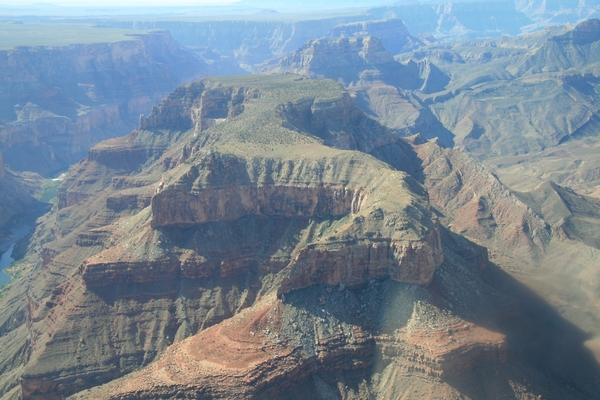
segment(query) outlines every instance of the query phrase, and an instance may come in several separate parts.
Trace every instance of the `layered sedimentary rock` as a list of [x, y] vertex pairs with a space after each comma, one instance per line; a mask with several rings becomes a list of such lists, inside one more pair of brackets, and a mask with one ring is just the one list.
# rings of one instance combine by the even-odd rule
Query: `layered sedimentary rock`
[[[402, 390], [393, 382], [370, 381], [364, 371], [400, 368], [402, 373], [422, 382], [431, 382], [440, 377], [459, 376], [473, 368], [491, 365], [497, 368], [506, 360], [507, 350], [504, 336], [464, 320], [432, 305], [436, 297], [443, 296], [459, 310], [463, 300], [482, 287], [474, 268], [449, 262], [439, 268], [433, 289], [403, 284], [388, 280], [370, 280], [368, 284], [352, 288], [341, 284], [333, 285], [318, 284], [280, 296], [268, 295], [232, 318], [172, 346], [156, 362], [147, 368], [92, 391], [79, 393], [73, 398], [163, 398], [177, 395], [208, 398], [231, 397], [249, 399], [267, 395], [283, 399], [291, 396], [316, 397], [323, 386], [344, 398], [359, 397], [376, 393], [384, 388]], [[495, 300], [483, 299], [471, 311], [479, 317], [485, 313], [503, 313], [515, 306], [501, 296]], [[465, 257], [485, 257], [480, 248], [465, 241], [456, 247], [445, 247], [444, 252], [449, 255], [460, 248]], [[470, 283], [461, 294], [450, 295], [453, 282]], [[341, 384], [338, 390], [328, 377], [334, 369]], [[360, 387], [350, 384], [362, 380]]]
[[8, 229], [30, 210], [31, 207], [37, 202], [32, 193], [33, 193], [38, 185], [35, 178], [30, 180], [33, 181], [26, 185], [22, 176], [17, 176], [6, 170], [3, 161], [1, 151], [0, 153], [0, 237], [4, 237], [9, 233]]
[[302, 18], [297, 21], [269, 21], [231, 20], [195, 22], [189, 21], [184, 22], [178, 21], [106, 21], [107, 26], [124, 27], [138, 29], [153, 29], [168, 30], [183, 46], [203, 46], [220, 54], [234, 57], [244, 68], [249, 69], [275, 57], [279, 57], [298, 48], [307, 40], [323, 37], [334, 28], [340, 24], [364, 20], [364, 15], [349, 15], [345, 16], [314, 19], [308, 18]]
[[516, 9], [515, 5], [511, 2], [489, 2], [479, 1], [481, 2], [395, 5], [384, 7], [378, 7], [371, 10], [372, 15], [377, 18], [399, 18], [404, 21], [413, 35], [431, 33], [439, 39], [450, 41], [457, 41], [476, 38], [518, 34], [523, 28], [532, 23], [530, 15], [526, 15]]
[[368, 241], [350, 246], [333, 245], [326, 248], [316, 247], [309, 247], [300, 251], [290, 266], [290, 273], [282, 283], [278, 291], [280, 294], [319, 283], [334, 285], [341, 284], [348, 284], [357, 285], [366, 279], [383, 278], [389, 278], [402, 282], [425, 285], [429, 284], [433, 278], [436, 269], [443, 261], [443, 255], [438, 230], [433, 230], [427, 237], [424, 243], [409, 243], [385, 239]]
[[432, 91], [426, 96], [419, 96], [424, 104], [446, 128], [455, 134], [455, 144], [481, 160], [540, 152], [573, 139], [596, 136], [600, 119], [597, 114], [597, 100], [595, 94], [598, 89], [599, 56], [597, 50], [598, 20], [588, 20], [575, 26], [567, 25], [523, 36], [517, 40], [510, 38], [470, 41], [446, 48], [435, 45], [405, 56], [412, 59], [435, 60], [445, 74], [454, 76], [444, 90]]
[[[234, 78], [227, 85], [218, 80], [205, 80], [181, 87], [152, 112], [131, 135], [96, 145], [60, 188], [56, 224], [52, 229], [59, 247], [36, 274], [55, 277], [31, 294], [30, 314], [34, 321], [29, 334], [36, 340], [34, 355], [23, 376], [22, 387], [25, 398], [59, 397], [114, 378], [150, 361], [176, 338], [182, 339], [231, 317], [263, 296], [260, 289], [264, 285], [275, 294], [282, 279], [286, 282], [279, 295], [314, 284], [361, 285], [371, 279], [393, 279], [427, 286], [443, 259], [439, 231], [422, 187], [409, 176], [362, 152], [388, 148], [399, 158], [409, 149], [399, 138], [361, 113], [338, 84], [330, 81], [314, 82], [297, 76]], [[132, 314], [118, 312], [128, 301], [128, 288], [135, 286], [147, 294], [136, 300], [144, 311]], [[102, 318], [81, 318], [77, 308], [64, 312], [67, 303], [97, 310], [93, 314], [121, 320], [117, 326], [102, 324]], [[82, 330], [82, 322], [95, 331], [73, 358], [71, 333]], [[151, 322], [157, 307], [166, 312], [157, 324]], [[355, 254], [355, 263], [345, 263], [348, 252]], [[68, 222], [65, 216], [82, 219], [79, 225]], [[182, 307], [180, 317], [171, 314], [172, 307]], [[324, 267], [327, 272], [317, 279], [315, 274]], [[203, 124], [208, 118], [220, 122]]]
[[413, 142], [418, 156], [422, 161], [425, 185], [428, 189], [431, 202], [445, 211], [447, 222], [452, 229], [498, 251], [507, 253], [530, 262], [536, 262], [540, 260], [552, 236], [551, 228], [548, 223], [512, 193], [486, 168], [467, 155], [455, 149], [445, 149], [434, 141], [419, 144], [419, 138], [414, 137]]
[[[368, 398], [380, 393], [391, 396], [414, 389], [406, 381], [444, 397], [471, 393], [465, 384], [477, 368], [500, 371], [484, 375], [482, 386], [492, 387], [487, 397], [515, 396], [516, 389], [504, 384], [517, 376], [537, 383], [526, 391], [532, 395], [567, 392], [551, 383], [556, 374], [566, 376], [565, 368], [553, 365], [552, 375], [537, 370], [507, 336], [529, 349], [532, 343], [548, 344], [547, 336], [530, 333], [538, 321], [522, 314], [515, 300], [501, 292], [507, 283], [500, 278], [484, 280], [499, 270], [488, 262], [486, 250], [441, 226], [423, 185], [426, 175], [401, 171], [418, 159], [414, 149], [399, 136], [365, 116], [338, 83], [328, 80], [311, 81], [296, 75], [208, 79], [183, 86], [163, 101], [129, 136], [98, 145], [61, 185], [61, 195], [78, 201], [61, 205], [41, 226], [36, 250], [45, 255], [40, 263], [24, 271], [29, 285], [17, 285], [1, 299], [0, 318], [3, 374], [0, 380], [4, 393], [20, 391], [24, 399], [56, 399], [74, 395], [81, 398], [168, 398], [180, 396], [216, 398], [318, 398], [324, 392], [344, 398]], [[588, 365], [575, 344], [568, 351], [585, 367], [583, 382], [593, 382]], [[140, 146], [150, 150], [131, 165], [119, 161]], [[192, 121], [197, 115], [215, 115], [220, 122], [204, 128]], [[593, 384], [586, 384], [576, 394], [593, 393]], [[234, 93], [251, 93], [242, 103]], [[526, 332], [511, 332], [510, 326], [525, 327]], [[22, 301], [16, 301], [22, 288], [28, 288]]]
[[367, 84], [375, 80], [380, 80], [391, 85], [408, 89], [415, 89], [421, 86], [421, 81], [416, 71], [406, 66], [396, 62], [391, 54], [383, 45], [380, 39], [374, 36], [349, 37], [330, 39], [319, 39], [306, 42], [299, 50], [285, 57], [280, 61], [276, 71], [281, 73], [292, 72], [306, 75], [315, 78], [321, 77], [338, 79], [347, 86], [355, 86]]
[[265, 185], [257, 186], [241, 186], [219, 187], [205, 189], [196, 194], [186, 194], [176, 190], [164, 190], [152, 198], [152, 209], [155, 216], [152, 221], [154, 227], [169, 226], [178, 226], [183, 227], [219, 221], [232, 221], [248, 215], [266, 215], [275, 217], [294, 218], [307, 218], [316, 217], [339, 216], [358, 213], [362, 202], [360, 192], [342, 187], [328, 186], [309, 187]]
[[[395, 335], [384, 334], [376, 335], [364, 327], [349, 324], [324, 311], [325, 321], [317, 316], [306, 314], [289, 304], [268, 298], [243, 311], [227, 323], [210, 328], [195, 336], [173, 346], [163, 354], [160, 360], [144, 370], [110, 384], [100, 390], [78, 394], [73, 398], [132, 399], [170, 397], [176, 395], [211, 398], [230, 397], [250, 399], [266, 395], [283, 398], [298, 390], [298, 386], [313, 381], [312, 375], [335, 369], [349, 375], [373, 366], [377, 351], [381, 352], [385, 364], [394, 364], [416, 378], [426, 380], [435, 377], [456, 376], [472, 368], [487, 364], [498, 365], [506, 359], [506, 345], [503, 336], [458, 319], [446, 327], [426, 332], [415, 329], [413, 325], [426, 325], [420, 321], [424, 315], [420, 301], [414, 303], [415, 311], [408, 322], [409, 332], [402, 331]], [[344, 398], [363, 394], [346, 386], [341, 394]], [[340, 300], [340, 294], [328, 295], [330, 301]], [[302, 396], [310, 396], [310, 392], [302, 387]]]
[[[580, 22], [576, 26], [566, 25], [570, 29], [565, 33], [552, 36], [547, 41], [513, 65], [507, 68], [513, 75], [527, 75], [568, 70], [574, 68], [579, 68], [585, 70], [597, 71], [597, 67], [593, 67], [600, 59], [595, 43], [600, 42], [600, 19], [590, 19]], [[564, 83], [578, 83], [574, 79], [573, 81]], [[576, 76], [564, 78], [576, 79]]]

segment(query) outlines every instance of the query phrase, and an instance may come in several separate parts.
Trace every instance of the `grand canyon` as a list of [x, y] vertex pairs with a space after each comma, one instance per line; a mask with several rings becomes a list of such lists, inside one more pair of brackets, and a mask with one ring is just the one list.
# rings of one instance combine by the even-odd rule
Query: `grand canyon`
[[254, 0], [223, 5], [65, 6], [45, 4], [0, 6], [0, 267], [0, 397], [6, 399], [600, 399], [600, 116], [600, 4], [593, 0], [434, 2], [307, 2], [301, 6]]

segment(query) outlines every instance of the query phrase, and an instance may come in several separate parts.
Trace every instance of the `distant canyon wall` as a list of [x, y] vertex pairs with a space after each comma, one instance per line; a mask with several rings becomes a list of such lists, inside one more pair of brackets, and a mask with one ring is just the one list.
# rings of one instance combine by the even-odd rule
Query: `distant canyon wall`
[[140, 114], [145, 113], [167, 93], [184, 81], [197, 78], [207, 73], [207, 64], [189, 51], [185, 50], [167, 33], [139, 35], [135, 40], [112, 43], [104, 43], [58, 47], [21, 47], [0, 53], [0, 147], [4, 154], [4, 161], [15, 170], [31, 170], [44, 174], [65, 168], [84, 157], [89, 148], [99, 141], [124, 134], [138, 124]]
[[[539, 26], [534, 26], [534, 19], [546, 18], [548, 25], [552, 23], [551, 18], [556, 14], [560, 13], [575, 22], [584, 14], [594, 12], [593, 8], [587, 7], [585, 13], [579, 5], [567, 12], [562, 8], [554, 10], [549, 4], [540, 14], [540, 7], [529, 7], [509, 1], [481, 1], [464, 3], [441, 2], [436, 4], [417, 4], [376, 7], [360, 13], [335, 17], [317, 16], [298, 21], [290, 21], [283, 17], [279, 19], [272, 17], [261, 19], [254, 17], [245, 20], [237, 19], [210, 21], [148, 21], [140, 20], [116, 21], [95, 19], [90, 22], [121, 28], [131, 28], [139, 30], [152, 29], [168, 30], [182, 45], [207, 47], [224, 55], [234, 56], [246, 69], [275, 57], [280, 57], [299, 48], [305, 41], [325, 37], [338, 37], [348, 29], [344, 25], [367, 21], [398, 19], [403, 21], [411, 35], [419, 35], [430, 34], [439, 39], [450, 41], [520, 33], [523, 28], [530, 26], [527, 30], [544, 28], [544, 22]], [[389, 36], [391, 44], [393, 37], [384, 29], [366, 33], [375, 36]], [[391, 45], [389, 50], [395, 54], [401, 49]], [[380, 37], [385, 43], [387, 37]]]

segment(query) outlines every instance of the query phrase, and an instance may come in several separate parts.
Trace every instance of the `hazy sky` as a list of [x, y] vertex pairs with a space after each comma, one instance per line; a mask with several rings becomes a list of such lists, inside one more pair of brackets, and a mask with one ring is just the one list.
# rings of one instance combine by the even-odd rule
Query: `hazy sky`
[[24, 2], [21, 0], [0, 0], [0, 5], [17, 5], [22, 6], [30, 4], [34, 4], [39, 5], [40, 3], [60, 5], [61, 6], [83, 6], [88, 7], [117, 6], [141, 6], [145, 5], [152, 6], [165, 6], [188, 5], [205, 5], [209, 4], [218, 5], [224, 5], [236, 2], [238, 0], [174, 0], [170, 1], [162, 0], [105, 0], [101, 1], [95, 0], [53, 0], [41, 2]]

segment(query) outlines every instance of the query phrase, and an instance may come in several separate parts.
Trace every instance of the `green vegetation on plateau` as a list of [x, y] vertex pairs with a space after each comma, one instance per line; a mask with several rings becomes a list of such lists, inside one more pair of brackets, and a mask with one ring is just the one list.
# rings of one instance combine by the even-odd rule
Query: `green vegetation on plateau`
[[31, 23], [21, 24], [9, 22], [0, 22], [0, 50], [9, 50], [21, 46], [64, 46], [76, 44], [108, 43], [113, 42], [137, 40], [137, 35], [146, 31], [136, 31], [133, 35], [131, 30], [98, 27], [90, 24], [60, 23]]

